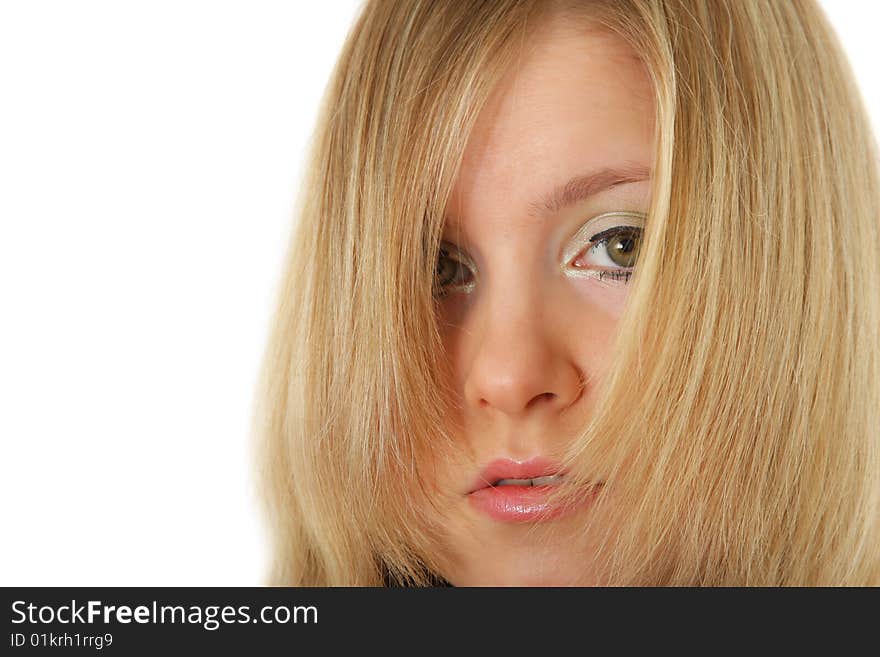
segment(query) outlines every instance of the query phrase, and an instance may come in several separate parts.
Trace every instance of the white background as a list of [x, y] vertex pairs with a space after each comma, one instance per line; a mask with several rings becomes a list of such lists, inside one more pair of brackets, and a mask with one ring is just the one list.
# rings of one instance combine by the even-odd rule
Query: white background
[[[252, 397], [305, 151], [321, 93], [359, 2], [187, 1], [0, 1], [0, 450], [0, 585], [260, 585], [268, 553], [253, 494], [248, 436]], [[866, 0], [825, 0], [824, 5], [850, 56], [877, 129], [880, 110], [878, 5]]]

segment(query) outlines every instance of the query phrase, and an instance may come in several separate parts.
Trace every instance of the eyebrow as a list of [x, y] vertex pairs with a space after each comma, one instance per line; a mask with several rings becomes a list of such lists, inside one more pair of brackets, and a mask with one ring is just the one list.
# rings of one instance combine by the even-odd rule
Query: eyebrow
[[641, 164], [629, 163], [621, 166], [601, 168], [589, 173], [575, 176], [565, 183], [557, 187], [540, 199], [533, 202], [528, 205], [530, 216], [552, 214], [620, 184], [645, 181], [651, 178], [651, 168]]

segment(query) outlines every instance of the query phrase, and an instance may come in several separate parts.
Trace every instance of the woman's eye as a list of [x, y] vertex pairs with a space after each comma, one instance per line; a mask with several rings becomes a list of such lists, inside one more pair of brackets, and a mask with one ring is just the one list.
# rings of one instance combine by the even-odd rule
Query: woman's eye
[[641, 239], [642, 229], [634, 226], [617, 226], [602, 231], [592, 236], [589, 245], [571, 264], [573, 268], [581, 270], [591, 270], [592, 275], [601, 280], [607, 278], [628, 282], [631, 276], [637, 260]]
[[437, 261], [434, 280], [435, 286], [435, 296], [443, 296], [457, 290], [467, 291], [474, 284], [474, 276], [468, 265], [464, 263], [459, 252], [455, 249], [444, 245], [440, 249]]

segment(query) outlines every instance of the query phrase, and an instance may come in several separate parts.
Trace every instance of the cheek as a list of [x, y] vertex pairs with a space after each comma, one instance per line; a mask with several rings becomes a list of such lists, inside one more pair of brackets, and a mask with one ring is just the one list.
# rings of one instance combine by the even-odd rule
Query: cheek
[[598, 281], [581, 279], [569, 282], [565, 296], [567, 311], [564, 322], [560, 322], [562, 332], [557, 339], [564, 343], [570, 356], [587, 377], [595, 381], [601, 378], [609, 365], [610, 354], [627, 297], [629, 286], [609, 284]]
[[[616, 323], [622, 314], [631, 284], [610, 282], [587, 278], [571, 278], [549, 293], [547, 297], [555, 308], [546, 308], [551, 316], [577, 315], [579, 317], [589, 317], [591, 323]], [[441, 335], [448, 349], [456, 344], [461, 337], [473, 311], [476, 295], [456, 293], [439, 300], [436, 307], [436, 314]]]
[[631, 284], [627, 284], [602, 281], [591, 279], [573, 279], [569, 281], [572, 301], [582, 312], [588, 312], [595, 324], [616, 324], [622, 314]]
[[445, 340], [455, 334], [456, 330], [460, 328], [466, 319], [468, 308], [473, 305], [472, 299], [472, 295], [458, 293], [454, 293], [440, 299], [436, 302], [435, 311], [440, 331]]
[[460, 355], [467, 351], [469, 336], [473, 335], [472, 328], [469, 323], [473, 318], [474, 295], [460, 294], [452, 294], [437, 302], [436, 311], [439, 332], [442, 339], [447, 359], [455, 366], [458, 362]]

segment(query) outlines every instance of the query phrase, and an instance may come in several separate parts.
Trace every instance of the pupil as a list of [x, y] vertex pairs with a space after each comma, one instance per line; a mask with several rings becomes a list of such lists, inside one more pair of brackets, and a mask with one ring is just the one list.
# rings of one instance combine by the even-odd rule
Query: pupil
[[449, 284], [454, 278], [456, 273], [456, 267], [446, 253], [441, 253], [440, 257], [438, 260], [436, 271], [437, 277], [441, 286]]
[[634, 266], [637, 253], [637, 245], [635, 237], [632, 233], [628, 233], [623, 236], [619, 237], [613, 241], [610, 255], [617, 265], [624, 267], [630, 267]]

